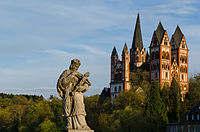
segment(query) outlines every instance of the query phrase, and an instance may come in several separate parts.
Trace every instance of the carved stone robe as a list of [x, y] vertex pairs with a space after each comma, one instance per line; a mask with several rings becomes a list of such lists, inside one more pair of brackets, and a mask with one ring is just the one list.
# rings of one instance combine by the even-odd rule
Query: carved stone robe
[[[67, 117], [68, 127], [75, 129], [89, 129], [89, 128], [86, 123], [85, 118], [86, 115], [84, 102], [82, 92], [87, 90], [89, 86], [85, 84], [78, 87], [81, 87], [79, 88], [76, 87], [80, 81], [83, 77], [84, 76], [80, 73], [76, 71], [69, 70], [65, 70], [61, 75], [58, 81], [57, 88], [57, 90], [59, 94], [63, 99], [63, 105], [64, 115]], [[84, 91], [78, 91], [75, 89], [81, 89]]]

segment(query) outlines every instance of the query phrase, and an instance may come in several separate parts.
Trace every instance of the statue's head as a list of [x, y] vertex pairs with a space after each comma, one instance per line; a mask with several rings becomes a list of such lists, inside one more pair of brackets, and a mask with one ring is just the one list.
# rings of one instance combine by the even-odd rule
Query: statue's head
[[80, 64], [80, 60], [76, 59], [72, 59], [74, 60], [71, 60], [71, 63], [69, 69], [75, 71], [77, 71], [81, 63]]

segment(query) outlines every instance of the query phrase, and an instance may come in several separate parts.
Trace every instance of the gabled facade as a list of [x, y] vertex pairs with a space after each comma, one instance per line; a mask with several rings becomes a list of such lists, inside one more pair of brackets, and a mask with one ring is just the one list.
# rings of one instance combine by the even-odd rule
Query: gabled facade
[[184, 34], [182, 32], [179, 26], [177, 26], [175, 31], [173, 35], [172, 36], [171, 40], [172, 50], [172, 59], [175, 59], [177, 63], [179, 71], [178, 75], [178, 79], [177, 80], [179, 81], [181, 89], [181, 93], [184, 94], [189, 91], [188, 87], [189, 89], [188, 83], [189, 85], [188, 70], [188, 49]]
[[152, 81], [156, 80], [158, 82], [163, 86], [165, 84], [170, 86], [171, 82], [171, 47], [168, 36], [166, 29], [165, 31], [161, 23], [160, 21], [159, 24], [157, 28], [154, 32], [151, 43], [150, 44], [150, 80]]

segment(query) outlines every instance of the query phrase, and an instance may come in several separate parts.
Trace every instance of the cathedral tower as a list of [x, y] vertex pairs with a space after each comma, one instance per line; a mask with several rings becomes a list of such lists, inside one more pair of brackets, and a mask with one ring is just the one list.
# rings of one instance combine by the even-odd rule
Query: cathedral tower
[[188, 77], [188, 48], [186, 42], [185, 37], [181, 30], [179, 26], [177, 26], [175, 31], [171, 39], [172, 51], [171, 56], [172, 54], [172, 61], [176, 60], [178, 67], [178, 74], [174, 72], [174, 74], [172, 71], [173, 76], [176, 77], [180, 84], [181, 89], [181, 93], [184, 94], [187, 92], [188, 92], [188, 82], [189, 84]]
[[141, 66], [145, 61], [145, 49], [143, 47], [142, 35], [141, 31], [140, 20], [139, 14], [138, 13], [137, 18], [135, 28], [133, 39], [132, 46], [130, 50], [130, 62], [131, 70], [134, 70], [135, 68], [136, 66], [136, 68]]
[[153, 81], [155, 80], [161, 84], [161, 88], [165, 84], [170, 86], [171, 84], [171, 47], [168, 36], [166, 29], [165, 31], [161, 23], [160, 21], [159, 24], [157, 28], [154, 32], [150, 45], [150, 80]]
[[115, 74], [117, 63], [119, 59], [118, 58], [118, 54], [115, 47], [114, 46], [111, 56], [111, 82], [113, 82], [115, 80], [116, 76]]
[[129, 55], [130, 57], [129, 53], [126, 43], [125, 43], [122, 53], [122, 79], [124, 82], [123, 90], [124, 89], [125, 90], [129, 90], [130, 88], [130, 81], [129, 83], [130, 79], [130, 68]]

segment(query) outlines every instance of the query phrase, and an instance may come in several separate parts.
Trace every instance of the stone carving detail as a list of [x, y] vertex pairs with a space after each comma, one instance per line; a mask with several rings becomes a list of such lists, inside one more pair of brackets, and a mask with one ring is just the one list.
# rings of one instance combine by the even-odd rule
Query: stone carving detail
[[69, 130], [90, 130], [90, 129], [87, 124], [85, 118], [86, 115], [84, 102], [82, 93], [86, 92], [91, 84], [87, 77], [89, 76], [89, 72], [87, 72], [83, 75], [77, 71], [80, 65], [80, 61], [78, 59], [75, 59], [71, 60], [71, 66], [70, 64], [69, 70], [66, 70], [63, 72], [58, 80], [57, 85], [57, 90], [59, 94], [59, 95], [63, 100], [63, 105], [64, 115], [66, 118], [66, 124], [67, 122], [66, 129]]

